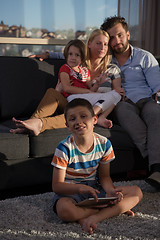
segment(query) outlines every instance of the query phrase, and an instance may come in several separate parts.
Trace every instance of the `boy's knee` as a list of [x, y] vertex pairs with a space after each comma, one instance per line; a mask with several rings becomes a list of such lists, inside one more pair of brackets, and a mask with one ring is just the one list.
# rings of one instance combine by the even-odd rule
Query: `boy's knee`
[[139, 201], [143, 198], [143, 194], [141, 190], [138, 186], [133, 186], [136, 197], [137, 195], [139, 199]]
[[58, 200], [56, 208], [57, 212], [58, 215], [61, 220], [65, 222], [72, 222], [77, 221], [77, 215], [74, 208], [72, 207], [71, 206], [70, 202], [66, 199], [61, 199], [59, 200]]

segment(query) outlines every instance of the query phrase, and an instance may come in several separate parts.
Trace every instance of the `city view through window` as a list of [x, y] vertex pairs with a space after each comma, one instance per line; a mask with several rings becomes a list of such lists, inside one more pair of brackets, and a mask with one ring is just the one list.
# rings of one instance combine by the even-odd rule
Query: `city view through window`
[[[67, 40], [77, 38], [84, 40], [86, 40], [91, 31], [96, 28], [99, 28], [106, 17], [116, 15], [118, 10], [118, 0], [80, 0], [82, 1], [74, 0], [11, 0], [0, 0], [0, 55], [11, 55], [26, 56], [33, 53], [49, 50], [58, 51], [62, 51], [63, 47], [63, 40]], [[33, 44], [26, 42], [26, 39], [37, 39]], [[20, 44], [14, 39], [15, 45], [12, 41], [13, 38], [22, 39]], [[48, 39], [48, 41], [43, 41], [39, 42], [39, 39]], [[5, 37], [5, 43], [2, 41]]]
[[[47, 50], [62, 51], [65, 44], [64, 43], [71, 39], [78, 38], [85, 41], [92, 30], [100, 27], [106, 17], [117, 15], [118, 9], [118, 0], [68, 0], [0, 0], [0, 55], [3, 56], [8, 55], [15, 56], [26, 56], [35, 53]], [[30, 41], [34, 39], [34, 42]]]

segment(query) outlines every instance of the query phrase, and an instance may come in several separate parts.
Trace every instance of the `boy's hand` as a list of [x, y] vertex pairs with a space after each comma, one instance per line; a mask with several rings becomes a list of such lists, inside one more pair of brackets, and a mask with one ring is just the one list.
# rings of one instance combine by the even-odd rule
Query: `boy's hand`
[[120, 188], [116, 188], [111, 191], [112, 192], [107, 193], [107, 197], [117, 197], [119, 198], [115, 200], [110, 203], [115, 204], [119, 202], [123, 199], [123, 194]]
[[101, 193], [98, 191], [98, 190], [86, 185], [80, 184], [79, 187], [79, 193], [82, 194], [86, 194], [87, 193], [92, 195], [97, 202], [98, 202], [98, 198], [97, 194]]

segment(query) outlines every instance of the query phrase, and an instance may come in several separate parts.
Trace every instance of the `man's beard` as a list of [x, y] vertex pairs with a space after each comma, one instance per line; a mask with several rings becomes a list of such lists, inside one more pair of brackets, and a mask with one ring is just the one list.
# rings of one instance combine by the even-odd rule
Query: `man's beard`
[[121, 53], [125, 52], [126, 48], [127, 49], [129, 43], [128, 40], [125, 44], [121, 43], [122, 47], [114, 48], [117, 46], [114, 46], [112, 50], [113, 50], [113, 52], [117, 54], [121, 54]]

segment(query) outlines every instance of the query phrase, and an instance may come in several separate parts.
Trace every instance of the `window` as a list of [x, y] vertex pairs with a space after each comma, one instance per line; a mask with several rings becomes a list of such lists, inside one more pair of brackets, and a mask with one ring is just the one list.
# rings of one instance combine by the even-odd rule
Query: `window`
[[117, 15], [118, 9], [118, 0], [67, 0], [0, 0], [0, 55], [5, 56], [5, 55], [18, 56], [27, 56], [33, 53], [36, 53], [48, 50], [61, 51], [66, 43], [71, 39], [78, 38], [85, 41], [92, 30], [100, 27], [106, 17], [109, 16]]

